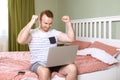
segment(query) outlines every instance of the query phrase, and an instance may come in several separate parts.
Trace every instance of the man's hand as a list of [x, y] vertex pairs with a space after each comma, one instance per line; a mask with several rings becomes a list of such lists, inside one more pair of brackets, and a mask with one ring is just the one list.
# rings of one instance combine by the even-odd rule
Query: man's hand
[[63, 16], [62, 19], [63, 22], [68, 23], [70, 22], [70, 20], [69, 16]]
[[31, 19], [31, 21], [33, 24], [37, 22], [38, 20], [38, 16], [37, 15], [33, 15]]

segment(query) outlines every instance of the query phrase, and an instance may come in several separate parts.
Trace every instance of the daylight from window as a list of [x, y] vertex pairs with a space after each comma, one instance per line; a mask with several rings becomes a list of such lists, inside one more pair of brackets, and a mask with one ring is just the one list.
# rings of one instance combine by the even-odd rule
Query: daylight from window
[[1, 0], [0, 5], [0, 11], [1, 9], [0, 16], [0, 36], [4, 36], [8, 35], [8, 9], [7, 0]]

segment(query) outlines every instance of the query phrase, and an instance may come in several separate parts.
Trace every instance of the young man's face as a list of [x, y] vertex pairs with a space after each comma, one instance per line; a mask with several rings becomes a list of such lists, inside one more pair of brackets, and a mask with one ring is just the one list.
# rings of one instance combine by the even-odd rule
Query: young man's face
[[47, 32], [51, 27], [52, 26], [53, 18], [50, 18], [45, 15], [44, 16], [43, 14], [42, 19], [40, 22], [40, 28], [43, 32]]

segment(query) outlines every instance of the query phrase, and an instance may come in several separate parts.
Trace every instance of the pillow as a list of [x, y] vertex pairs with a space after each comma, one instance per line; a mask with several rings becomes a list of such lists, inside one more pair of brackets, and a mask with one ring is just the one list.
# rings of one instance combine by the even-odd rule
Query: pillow
[[77, 41], [74, 41], [70, 44], [74, 45], [78, 45], [78, 50], [85, 49], [83, 48], [88, 48], [91, 44], [91, 42], [83, 41], [75, 40]]
[[108, 69], [111, 65], [105, 63], [100, 61], [100, 60], [97, 59], [91, 56], [86, 55], [88, 56], [84, 55], [77, 55], [75, 62], [76, 66], [77, 66], [78, 74], [82, 75], [81, 74], [89, 73], [102, 70]]
[[89, 54], [93, 57], [105, 63], [109, 64], [113, 64], [118, 62], [117, 59], [116, 59], [105, 51], [97, 48], [85, 48], [87, 49], [79, 50], [78, 49], [77, 55], [88, 55]]
[[116, 50], [117, 48], [103, 43], [101, 42], [95, 41], [94, 43], [89, 46], [89, 48], [97, 48], [101, 49], [105, 51], [111, 55], [113, 56], [114, 55], [119, 51]]

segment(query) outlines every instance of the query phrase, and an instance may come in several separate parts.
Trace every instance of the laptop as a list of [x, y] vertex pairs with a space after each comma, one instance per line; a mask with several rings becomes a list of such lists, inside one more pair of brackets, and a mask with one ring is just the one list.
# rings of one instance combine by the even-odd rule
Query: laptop
[[53, 47], [49, 48], [48, 56], [46, 65], [44, 66], [49, 67], [51, 67], [63, 65], [70, 64], [74, 62], [76, 57], [77, 49], [78, 51], [78, 46], [76, 45], [71, 45], [69, 46], [65, 46]]

